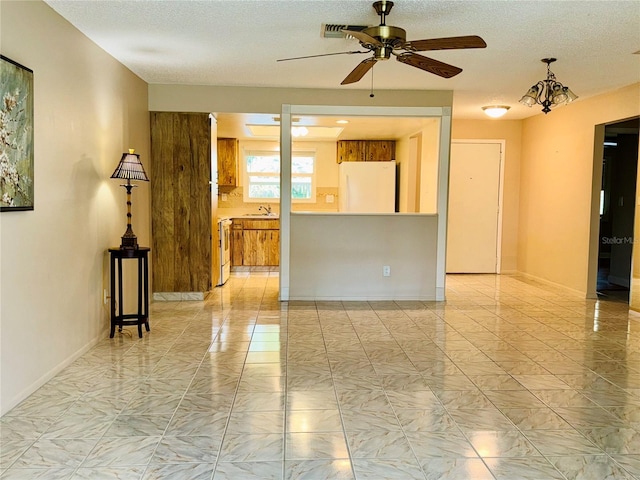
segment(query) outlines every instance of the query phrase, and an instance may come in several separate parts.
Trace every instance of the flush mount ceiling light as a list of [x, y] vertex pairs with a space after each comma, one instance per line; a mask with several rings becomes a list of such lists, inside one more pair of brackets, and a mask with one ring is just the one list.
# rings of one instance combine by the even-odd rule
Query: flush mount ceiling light
[[518, 101], [529, 107], [538, 104], [543, 106], [542, 111], [546, 114], [550, 112], [552, 107], [562, 104], [567, 104], [578, 98], [568, 87], [564, 86], [556, 80], [555, 76], [550, 69], [550, 64], [556, 61], [556, 58], [545, 58], [540, 61], [547, 64], [547, 78], [538, 82], [530, 88], [526, 94]]
[[302, 137], [306, 136], [309, 132], [307, 128], [303, 126], [292, 126], [291, 129], [291, 133], [293, 137]]
[[486, 106], [482, 107], [482, 109], [486, 115], [493, 118], [497, 118], [501, 117], [506, 114], [510, 107], [503, 105], [492, 105], [490, 106]]

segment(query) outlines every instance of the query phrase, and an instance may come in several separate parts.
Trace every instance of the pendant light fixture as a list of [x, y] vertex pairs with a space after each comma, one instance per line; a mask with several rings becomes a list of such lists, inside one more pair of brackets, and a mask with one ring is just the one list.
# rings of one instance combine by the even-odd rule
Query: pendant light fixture
[[550, 112], [552, 107], [562, 104], [567, 104], [578, 98], [569, 88], [557, 81], [555, 76], [550, 69], [550, 64], [556, 61], [556, 58], [545, 58], [540, 61], [547, 64], [547, 78], [538, 82], [530, 88], [526, 94], [518, 101], [529, 107], [539, 104], [543, 106], [542, 111], [546, 114]]

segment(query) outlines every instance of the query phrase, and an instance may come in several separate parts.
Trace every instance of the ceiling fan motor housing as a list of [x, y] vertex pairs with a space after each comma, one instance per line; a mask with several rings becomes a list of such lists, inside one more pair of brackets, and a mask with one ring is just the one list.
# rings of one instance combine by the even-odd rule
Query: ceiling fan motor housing
[[406, 31], [402, 28], [391, 26], [381, 25], [364, 29], [363, 32], [381, 42], [383, 46], [375, 45], [370, 45], [364, 42], [361, 42], [363, 47], [374, 50], [376, 58], [380, 60], [385, 59], [389, 59], [391, 54], [392, 50], [402, 48], [406, 41]]

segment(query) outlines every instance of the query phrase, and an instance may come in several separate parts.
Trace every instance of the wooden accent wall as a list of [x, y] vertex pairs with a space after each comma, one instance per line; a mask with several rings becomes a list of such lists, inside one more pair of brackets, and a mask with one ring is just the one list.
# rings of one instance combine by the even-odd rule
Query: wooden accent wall
[[211, 236], [212, 232], [211, 199], [211, 133], [208, 113], [193, 113], [151, 112], [151, 191], [152, 217], [152, 273], [154, 292], [208, 292], [212, 287], [212, 251]]

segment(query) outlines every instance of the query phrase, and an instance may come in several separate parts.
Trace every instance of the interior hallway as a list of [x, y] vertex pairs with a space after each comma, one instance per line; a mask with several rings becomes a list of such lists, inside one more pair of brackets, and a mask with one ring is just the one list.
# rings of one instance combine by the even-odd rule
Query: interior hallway
[[234, 274], [225, 287], [216, 289], [205, 302], [152, 303], [150, 329], [140, 341], [133, 326], [111, 340], [107, 338], [1, 419], [1, 479], [169, 479], [173, 480], [272, 479], [625, 479], [640, 478], [640, 321], [620, 302], [596, 302], [515, 276], [467, 275], [447, 276], [447, 304], [427, 302], [278, 303], [278, 274]]

